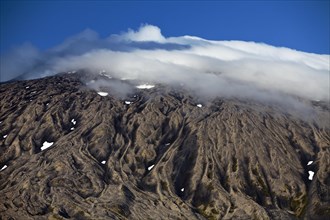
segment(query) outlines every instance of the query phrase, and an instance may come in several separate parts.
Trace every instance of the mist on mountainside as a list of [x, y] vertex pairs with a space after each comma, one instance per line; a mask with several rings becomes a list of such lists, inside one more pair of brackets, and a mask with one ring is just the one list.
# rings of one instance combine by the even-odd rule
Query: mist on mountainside
[[101, 39], [96, 32], [88, 29], [79, 34], [66, 39], [63, 43], [45, 51], [41, 51], [29, 44], [18, 47], [1, 57], [1, 82], [16, 79], [33, 79], [52, 75], [62, 72], [67, 72], [85, 69], [92, 73], [103, 72], [103, 75], [120, 79], [137, 80], [143, 83], [171, 85], [175, 86], [180, 85], [193, 92], [201, 98], [207, 99], [219, 96], [258, 100], [263, 102], [281, 104], [285, 107], [290, 106], [297, 109], [307, 105], [298, 99], [329, 101], [329, 84], [330, 56], [307, 53], [285, 48], [272, 46], [261, 43], [237, 41], [212, 41], [192, 36], [166, 37], [161, 34], [161, 30], [157, 27], [152, 25], [143, 25], [136, 31], [132, 30], [116, 35], [111, 35], [107, 38]]

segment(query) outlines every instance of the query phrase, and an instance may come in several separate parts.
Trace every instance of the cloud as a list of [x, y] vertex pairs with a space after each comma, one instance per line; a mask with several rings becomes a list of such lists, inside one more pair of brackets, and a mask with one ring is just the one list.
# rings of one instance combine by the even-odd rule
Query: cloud
[[104, 79], [96, 79], [98, 80], [94, 80], [87, 82], [86, 81], [86, 85], [93, 89], [97, 91], [108, 92], [120, 98], [125, 98], [127, 95], [132, 93], [133, 91], [133, 87], [129, 84], [124, 81], [118, 80], [111, 80], [111, 81]]
[[[189, 90], [201, 97], [213, 98], [218, 96], [225, 97], [233, 97], [253, 99], [263, 101], [297, 105], [291, 100], [298, 100], [294, 97], [312, 100], [329, 100], [329, 85], [330, 55], [312, 54], [281, 47], [275, 47], [261, 43], [237, 41], [211, 41], [192, 36], [170, 37], [164, 37], [158, 27], [150, 25], [145, 25], [140, 27], [138, 31], [129, 30], [125, 33], [110, 36], [101, 40], [96, 32], [87, 30], [66, 40], [60, 45], [42, 53], [38, 52], [31, 48], [29, 53], [25, 54], [20, 50], [15, 51], [19, 54], [18, 59], [13, 56], [1, 65], [1, 75], [6, 72], [5, 77], [1, 81], [9, 80], [11, 76], [16, 76], [20, 73], [25, 73], [26, 78], [35, 78], [61, 72], [82, 69], [89, 69], [93, 74], [105, 70], [108, 75], [114, 78], [125, 78], [147, 83], [173, 85], [183, 85]], [[116, 90], [120, 87], [111, 84], [112, 88]], [[19, 60], [29, 61], [29, 65]], [[123, 94], [130, 90], [125, 88]]]
[[166, 41], [165, 37], [161, 34], [161, 31], [159, 27], [151, 25], [142, 25], [139, 29], [139, 30], [135, 32], [134, 30], [129, 29], [127, 33], [122, 34], [119, 39], [122, 40], [131, 41], [142, 42], [147, 41], [164, 42]]

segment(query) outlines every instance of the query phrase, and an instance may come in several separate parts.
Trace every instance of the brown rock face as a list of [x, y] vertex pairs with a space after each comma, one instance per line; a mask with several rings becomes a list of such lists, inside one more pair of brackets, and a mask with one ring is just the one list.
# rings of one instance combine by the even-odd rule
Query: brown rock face
[[[0, 84], [0, 169], [7, 165], [0, 172], [0, 219], [277, 219], [330, 219], [330, 138], [328, 122], [329, 118], [329, 103], [314, 103], [313, 107], [323, 125], [295, 117], [259, 103], [219, 98], [198, 107], [198, 102], [186, 93], [159, 86], [149, 90], [135, 90], [129, 98], [121, 99], [109, 92], [108, 96], [99, 96], [97, 92], [86, 87], [79, 74], [65, 74], [36, 80]], [[43, 151], [44, 141], [53, 142], [52, 146]], [[308, 170], [316, 173], [310, 181]], [[125, 105], [125, 100], [132, 101]]]

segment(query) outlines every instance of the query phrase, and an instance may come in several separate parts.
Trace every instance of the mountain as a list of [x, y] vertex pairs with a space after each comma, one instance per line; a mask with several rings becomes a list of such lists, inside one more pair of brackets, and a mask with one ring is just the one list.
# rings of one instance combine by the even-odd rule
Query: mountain
[[127, 81], [79, 72], [69, 74], [65, 73], [40, 79], [4, 83], [0, 85], [0, 213], [1, 219], [227, 219], [330, 219], [330, 147], [329, 104], [321, 101], [309, 101], [314, 115], [299, 116], [285, 111], [278, 106], [255, 101], [219, 97], [205, 102], [182, 88], [160, 85], [147, 89], [131, 89], [125, 96], [103, 84], [99, 87], [100, 94], [86, 85], [98, 79], [111, 82], [131, 83]]

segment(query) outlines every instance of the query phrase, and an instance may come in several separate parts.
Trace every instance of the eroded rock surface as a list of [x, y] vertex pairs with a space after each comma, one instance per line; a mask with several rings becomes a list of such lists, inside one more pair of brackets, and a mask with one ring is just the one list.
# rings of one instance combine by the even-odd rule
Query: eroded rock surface
[[[0, 173], [0, 219], [330, 219], [330, 138], [329, 129], [326, 125], [329, 118], [329, 104], [313, 103], [321, 123], [301, 119], [258, 103], [228, 99], [216, 99], [201, 106], [194, 97], [181, 91], [157, 86], [148, 90], [136, 90], [127, 98], [118, 98], [109, 90], [102, 96], [87, 87], [79, 74], [64, 74], [36, 80], [12, 82], [0, 85], [0, 169], [7, 165]], [[46, 141], [54, 144], [43, 150], [43, 145]], [[315, 172], [313, 179], [309, 180], [308, 170]]]

